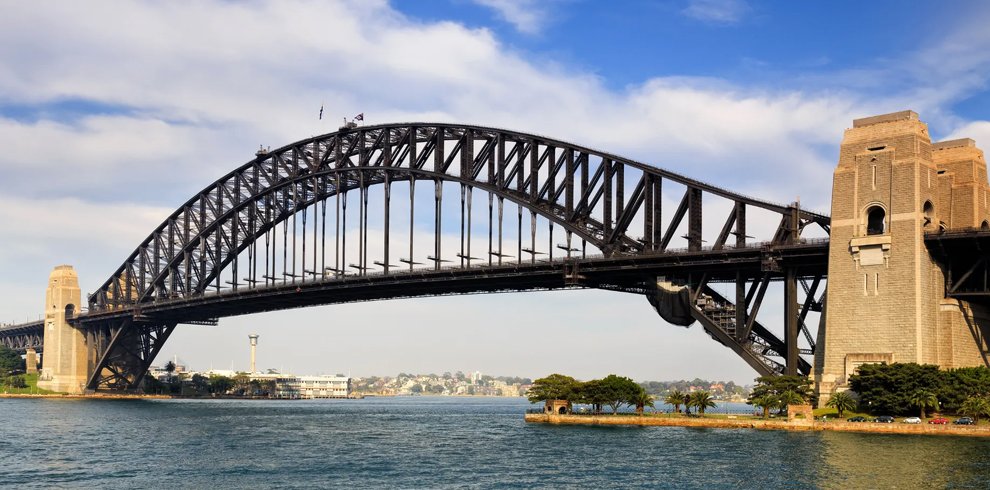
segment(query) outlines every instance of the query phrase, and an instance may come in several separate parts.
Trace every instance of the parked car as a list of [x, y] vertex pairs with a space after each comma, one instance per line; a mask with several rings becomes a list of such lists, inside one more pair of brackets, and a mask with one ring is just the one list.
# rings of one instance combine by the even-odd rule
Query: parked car
[[866, 418], [862, 416], [855, 416], [847, 419], [847, 422], [866, 422]]
[[893, 423], [895, 419], [891, 416], [883, 415], [877, 417], [873, 419], [873, 422], [880, 423]]
[[908, 417], [903, 420], [903, 423], [912, 424], [920, 424], [922, 420], [918, 417]]
[[974, 419], [970, 417], [961, 417], [953, 422], [954, 424], [963, 425], [974, 425], [975, 423]]
[[933, 419], [932, 419], [927, 423], [931, 424], [944, 425], [949, 423], [948, 419], [947, 419], [943, 417], [938, 417]]

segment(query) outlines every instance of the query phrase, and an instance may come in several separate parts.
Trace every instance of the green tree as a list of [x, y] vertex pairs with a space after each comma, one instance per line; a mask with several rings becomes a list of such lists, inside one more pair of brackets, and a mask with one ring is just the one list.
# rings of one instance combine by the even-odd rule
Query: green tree
[[578, 394], [580, 383], [572, 377], [554, 373], [544, 378], [540, 378], [534, 381], [532, 387], [528, 390], [527, 395], [528, 400], [532, 403], [557, 399], [562, 400], [566, 400], [574, 402]]
[[942, 371], [942, 384], [935, 392], [945, 411], [952, 412], [958, 412], [963, 402], [969, 397], [974, 395], [990, 393], [990, 368], [981, 365], [980, 367], [960, 368]]
[[413, 393], [417, 394], [421, 394], [423, 390], [423, 387], [419, 384], [415, 384], [410, 388], [410, 392]]
[[763, 408], [765, 417], [769, 417], [769, 410], [774, 407], [786, 408], [787, 404], [801, 404], [809, 402], [814, 397], [810, 379], [804, 376], [790, 375], [780, 375], [778, 376], [763, 376], [756, 378], [757, 384], [753, 389], [747, 403]]
[[612, 410], [613, 414], [617, 414], [619, 408], [628, 403], [643, 389], [629, 378], [611, 374], [600, 380], [599, 387], [604, 404], [609, 406]]
[[592, 409], [593, 413], [601, 413], [604, 405], [608, 400], [608, 394], [603, 385], [601, 380], [590, 380], [586, 382], [579, 383], [574, 392], [572, 402], [588, 404], [592, 405]]
[[6, 375], [12, 372], [24, 371], [25, 362], [17, 352], [5, 346], [0, 345], [0, 376]]
[[768, 418], [770, 410], [778, 405], [779, 402], [777, 396], [767, 393], [749, 399], [748, 403], [753, 405], [762, 409], [763, 413], [763, 418]]
[[642, 416], [646, 407], [655, 408], [654, 402], [654, 398], [643, 389], [641, 387], [633, 398], [629, 400], [630, 405], [635, 405], [636, 413]]
[[191, 385], [197, 394], [201, 394], [209, 392], [209, 380], [207, 377], [200, 374], [194, 374], [191, 379]]
[[250, 382], [251, 382], [250, 378], [247, 374], [243, 373], [238, 373], [233, 377], [234, 385], [233, 390], [234, 394], [241, 396], [250, 395], [252, 388]]
[[990, 417], [990, 399], [986, 396], [969, 396], [961, 405], [960, 412], [973, 418], [978, 421], [982, 417]]
[[707, 408], [711, 408], [716, 406], [716, 404], [710, 393], [706, 391], [694, 391], [689, 396], [688, 404], [693, 407], [697, 408], [699, 413], [703, 415]]
[[235, 380], [227, 376], [213, 375], [209, 379], [208, 384], [210, 393], [221, 395], [225, 394], [235, 386]]
[[673, 406], [676, 413], [681, 413], [680, 405], [685, 404], [687, 400], [687, 395], [679, 390], [675, 389], [667, 394], [665, 398], [664, 402]]
[[936, 396], [933, 392], [926, 390], [917, 390], [911, 394], [909, 400], [913, 406], [918, 407], [920, 412], [920, 418], [926, 418], [926, 409], [931, 408], [938, 409], [938, 400]]
[[913, 394], [920, 390], [938, 393], [944, 385], [944, 374], [934, 365], [922, 365], [914, 363], [894, 363], [890, 364], [864, 364], [859, 367], [856, 374], [849, 377], [850, 388], [859, 394], [860, 408], [868, 407], [871, 413], [880, 413], [896, 415], [904, 415], [914, 413], [918, 406], [911, 399]]
[[786, 390], [778, 396], [778, 405], [781, 410], [786, 411], [789, 405], [800, 405], [806, 403], [806, 398], [797, 392], [790, 390]]
[[146, 375], [143, 380], [143, 389], [145, 393], [150, 394], [163, 394], [166, 388], [164, 384], [155, 377], [150, 375]]
[[838, 417], [842, 418], [845, 411], [853, 410], [856, 406], [857, 402], [846, 390], [841, 392], [837, 392], [832, 394], [827, 403], [828, 407], [837, 409]]

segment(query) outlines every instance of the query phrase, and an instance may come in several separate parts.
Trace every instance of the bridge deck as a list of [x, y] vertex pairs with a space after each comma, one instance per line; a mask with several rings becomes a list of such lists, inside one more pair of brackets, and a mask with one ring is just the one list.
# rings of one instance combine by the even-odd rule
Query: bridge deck
[[135, 307], [80, 315], [75, 321], [82, 323], [98, 322], [135, 315], [149, 320], [179, 323], [286, 309], [306, 305], [320, 305], [427, 296], [577, 288], [614, 289], [645, 293], [647, 286], [659, 276], [684, 277], [707, 274], [709, 282], [735, 281], [737, 271], [755, 275], [766, 269], [769, 257], [776, 263], [797, 266], [803, 275], [812, 276], [826, 273], [827, 268], [828, 240], [817, 240], [794, 245], [770, 247], [760, 246], [634, 256], [596, 257], [548, 262], [544, 261], [464, 268], [419, 269], [330, 278], [318, 281], [298, 281], [248, 289], [229, 290], [192, 297], [144, 304]]

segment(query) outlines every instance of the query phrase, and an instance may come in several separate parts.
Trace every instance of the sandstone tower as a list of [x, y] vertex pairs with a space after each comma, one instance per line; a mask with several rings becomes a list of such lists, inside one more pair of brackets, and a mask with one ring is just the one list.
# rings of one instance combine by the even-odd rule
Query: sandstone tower
[[970, 327], [990, 324], [986, 312], [959, 301], [945, 298], [943, 269], [930, 257], [923, 238], [926, 232], [988, 226], [987, 171], [983, 154], [970, 139], [931, 143], [927, 127], [912, 110], [855, 120], [852, 128], [845, 131], [833, 183], [827, 300], [827, 310], [819, 336], [813, 376], [821, 405], [825, 403], [833, 391], [847, 389], [847, 380], [860, 364], [882, 362], [912, 362], [934, 364], [944, 368], [984, 365], [986, 347]]
[[83, 333], [69, 324], [67, 320], [77, 312], [81, 301], [81, 293], [77, 274], [70, 265], [59, 265], [51, 273], [46, 293], [44, 337], [43, 342], [42, 370], [39, 382], [40, 387], [59, 392], [82, 393], [87, 381], [88, 354]]

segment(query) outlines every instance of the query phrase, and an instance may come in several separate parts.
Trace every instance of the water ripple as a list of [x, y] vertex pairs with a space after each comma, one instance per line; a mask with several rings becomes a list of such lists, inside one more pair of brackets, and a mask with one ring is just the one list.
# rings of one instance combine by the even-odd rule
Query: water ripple
[[552, 487], [713, 488], [986, 488], [990, 473], [990, 440], [970, 438], [664, 427], [606, 427], [533, 425], [522, 422], [522, 413], [530, 404], [518, 399], [408, 397], [310, 401], [153, 400], [0, 400], [0, 484], [28, 488], [72, 487], [77, 488], [297, 488], [357, 486], [363, 488], [548, 488]]

